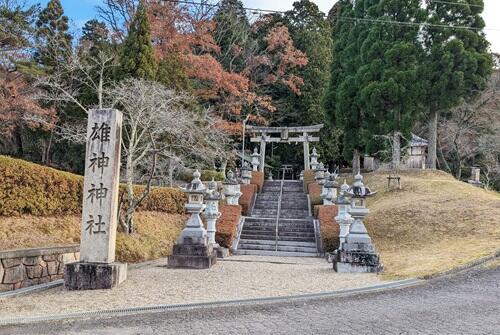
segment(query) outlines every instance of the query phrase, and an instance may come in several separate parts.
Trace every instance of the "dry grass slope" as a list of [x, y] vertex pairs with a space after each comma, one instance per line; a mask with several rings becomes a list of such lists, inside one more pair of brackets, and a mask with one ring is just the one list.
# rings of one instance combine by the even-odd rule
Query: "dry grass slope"
[[390, 191], [386, 189], [386, 173], [377, 172], [365, 175], [365, 181], [373, 190], [377, 190], [378, 194], [368, 202], [371, 212], [366, 219], [366, 225], [386, 268], [386, 277], [395, 278], [423, 276], [439, 273], [491, 254], [500, 248], [500, 194], [483, 190], [456, 180], [451, 175], [438, 171], [402, 171], [402, 189]]

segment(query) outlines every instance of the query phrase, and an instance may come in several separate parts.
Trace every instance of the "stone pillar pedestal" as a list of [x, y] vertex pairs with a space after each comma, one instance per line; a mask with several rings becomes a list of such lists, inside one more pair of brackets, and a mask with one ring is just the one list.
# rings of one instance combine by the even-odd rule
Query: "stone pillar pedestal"
[[98, 263], [76, 262], [76, 263], [65, 264], [65, 280], [64, 287], [68, 290], [85, 290], [108, 289], [114, 288], [127, 279], [127, 263]]

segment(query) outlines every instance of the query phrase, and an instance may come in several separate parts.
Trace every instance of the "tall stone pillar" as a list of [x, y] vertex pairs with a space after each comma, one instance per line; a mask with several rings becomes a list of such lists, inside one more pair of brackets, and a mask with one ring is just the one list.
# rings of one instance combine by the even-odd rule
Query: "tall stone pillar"
[[65, 289], [72, 290], [107, 289], [115, 287], [126, 279], [127, 273], [127, 264], [115, 263], [115, 251], [118, 208], [118, 196], [121, 144], [122, 120], [122, 112], [112, 109], [92, 109], [88, 116], [83, 197], [83, 205], [81, 227], [80, 262], [65, 265]]
[[305, 170], [309, 170], [310, 168], [310, 162], [309, 153], [310, 155], [309, 148], [309, 142], [308, 133], [304, 132], [303, 134], [304, 140], [303, 144], [304, 146], [304, 168]]
[[206, 205], [205, 210], [203, 214], [206, 219], [207, 223], [207, 230], [208, 244], [212, 246], [216, 252], [218, 258], [224, 258], [229, 256], [229, 250], [226, 248], [220, 246], [216, 241], [216, 228], [217, 220], [220, 218], [221, 214], [219, 211], [219, 200], [221, 199], [221, 195], [217, 190], [217, 184], [212, 178], [212, 181], [208, 183], [208, 189], [204, 198]]

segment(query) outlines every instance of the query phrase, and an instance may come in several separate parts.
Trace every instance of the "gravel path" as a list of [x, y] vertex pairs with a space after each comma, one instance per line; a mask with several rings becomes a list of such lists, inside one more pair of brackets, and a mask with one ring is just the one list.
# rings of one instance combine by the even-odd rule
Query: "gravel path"
[[215, 266], [208, 270], [169, 269], [165, 267], [166, 259], [130, 269], [127, 282], [112, 290], [88, 291], [66, 291], [61, 287], [26, 296], [0, 299], [0, 318], [68, 313], [71, 312], [147, 306], [161, 304], [192, 303], [234, 299], [281, 296], [310, 293], [317, 293], [349, 288], [355, 288], [380, 283], [380, 279], [375, 274], [338, 274], [334, 272], [331, 265], [321, 258], [291, 258], [248, 256], [234, 256], [226, 260], [218, 262]]
[[295, 334], [392, 335], [410, 334], [443, 335], [500, 334], [500, 268], [494, 269], [475, 269], [449, 277], [442, 277], [411, 288], [352, 296], [247, 306], [237, 306], [210, 308], [199, 310], [142, 314], [108, 318], [32, 324], [0, 328], [0, 335], [113, 335], [213, 334], [234, 335], [254, 334], [287, 335]]

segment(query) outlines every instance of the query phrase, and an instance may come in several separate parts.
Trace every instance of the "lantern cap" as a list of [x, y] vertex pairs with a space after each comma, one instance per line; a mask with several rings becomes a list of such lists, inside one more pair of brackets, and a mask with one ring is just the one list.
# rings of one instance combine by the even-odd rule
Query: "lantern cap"
[[317, 152], [316, 148], [314, 147], [311, 154], [310, 153], [310, 157], [317, 157], [315, 158], [319, 157], [319, 154]]
[[193, 194], [204, 194], [206, 190], [205, 186], [200, 179], [201, 175], [201, 174], [197, 169], [193, 174], [193, 179], [190, 183], [186, 185], [186, 187], [182, 189], [184, 193]]
[[226, 179], [223, 182], [223, 184], [228, 185], [235, 185], [239, 184], [236, 178], [235, 177], [234, 172], [231, 170], [230, 169], [227, 173]]
[[354, 177], [354, 181], [351, 188], [348, 191], [351, 196], [357, 198], [363, 198], [367, 197], [372, 196], [377, 193], [375, 192], [371, 192], [371, 190], [365, 185], [363, 181], [363, 177], [359, 171]]
[[251, 156], [254, 157], [260, 157], [260, 154], [258, 152], [256, 147], [255, 147]]

